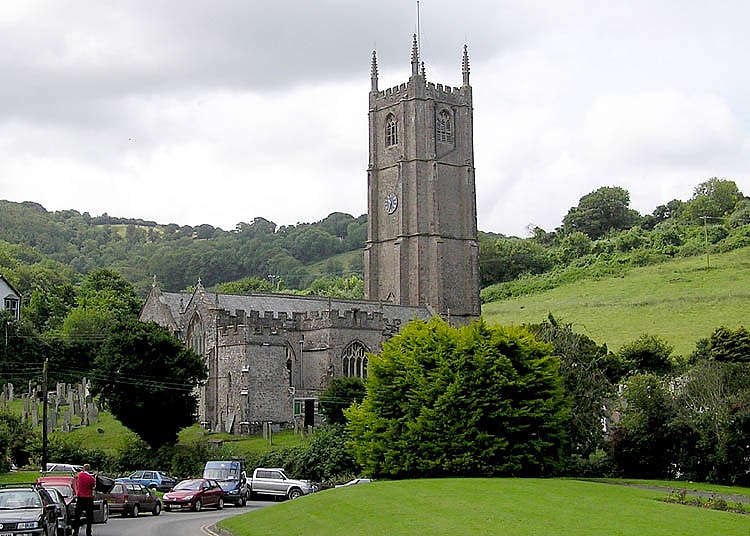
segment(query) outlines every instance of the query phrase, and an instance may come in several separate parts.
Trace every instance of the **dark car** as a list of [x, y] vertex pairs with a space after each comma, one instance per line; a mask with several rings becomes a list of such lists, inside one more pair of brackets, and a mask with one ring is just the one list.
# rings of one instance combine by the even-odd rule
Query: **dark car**
[[163, 491], [168, 491], [177, 483], [176, 479], [162, 471], [154, 470], [139, 470], [132, 473], [126, 477], [118, 478], [116, 482], [129, 482], [138, 483], [148, 488]]
[[109, 508], [110, 512], [118, 512], [125, 516], [137, 517], [141, 511], [150, 512], [154, 515], [160, 515], [162, 507], [161, 501], [152, 490], [138, 483], [128, 482], [116, 482], [110, 492], [102, 494], [102, 498], [106, 500]]
[[40, 490], [48, 494], [50, 498], [56, 505], [57, 517], [57, 536], [68, 536], [72, 534], [72, 513], [68, 513], [67, 503], [62, 493], [57, 488], [48, 488], [40, 487]]
[[164, 506], [166, 510], [173, 510], [190, 509], [195, 511], [199, 511], [204, 507], [214, 507], [221, 510], [224, 506], [223, 491], [217, 481], [212, 479], [188, 479], [180, 482], [170, 491], [165, 494], [162, 498]]
[[[77, 482], [76, 477], [71, 475], [55, 475], [41, 477], [37, 479], [37, 484], [47, 489], [56, 489], [61, 492], [65, 499], [69, 517], [72, 519], [74, 515], [76, 501], [75, 490]], [[94, 514], [93, 523], [107, 523], [109, 514], [107, 502], [103, 500], [99, 494], [96, 494], [94, 498]]]
[[30, 485], [0, 488], [0, 535], [5, 536], [25, 535], [32, 536], [57, 536], [58, 518], [57, 507], [49, 494], [39, 490], [36, 486]]

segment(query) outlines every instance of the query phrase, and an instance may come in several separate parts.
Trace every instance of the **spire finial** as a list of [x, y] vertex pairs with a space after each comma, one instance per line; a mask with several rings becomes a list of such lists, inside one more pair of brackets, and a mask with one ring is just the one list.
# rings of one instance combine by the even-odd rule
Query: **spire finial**
[[463, 86], [469, 86], [469, 75], [470, 71], [468, 51], [468, 47], [465, 43], [463, 53], [462, 67], [463, 79]]
[[417, 76], [419, 73], [419, 51], [417, 37], [416, 32], [413, 36], [413, 41], [411, 59], [412, 72], [412, 76]]
[[378, 92], [378, 72], [376, 52], [374, 49], [372, 53], [371, 72], [371, 92]]
[[153, 288], [157, 287], [157, 278], [156, 274], [153, 275], [152, 284], [152, 288]]

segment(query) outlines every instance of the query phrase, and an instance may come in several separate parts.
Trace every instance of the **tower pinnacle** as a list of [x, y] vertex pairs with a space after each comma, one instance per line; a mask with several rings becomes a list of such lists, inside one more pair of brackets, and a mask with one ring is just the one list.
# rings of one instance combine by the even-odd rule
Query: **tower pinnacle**
[[463, 86], [469, 86], [469, 76], [470, 70], [469, 63], [468, 48], [466, 44], [464, 46], [462, 65], [463, 81]]
[[374, 49], [372, 54], [371, 73], [371, 92], [378, 92], [378, 72], [376, 52]]
[[416, 32], [413, 36], [413, 41], [411, 59], [411, 64], [412, 76], [416, 76], [419, 75], [419, 51], [417, 37]]

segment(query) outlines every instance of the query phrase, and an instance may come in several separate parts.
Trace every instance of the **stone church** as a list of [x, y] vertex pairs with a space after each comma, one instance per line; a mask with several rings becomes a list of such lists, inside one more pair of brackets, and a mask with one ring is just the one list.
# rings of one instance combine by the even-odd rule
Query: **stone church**
[[426, 82], [424, 63], [420, 63], [418, 42], [414, 35], [411, 53], [411, 75], [406, 83], [380, 91], [376, 52], [372, 54], [369, 106], [368, 233], [365, 251], [365, 300], [259, 293], [245, 296], [208, 293], [199, 282], [193, 293], [164, 292], [154, 285], [140, 314], [141, 321], [154, 321], [169, 328], [173, 334], [206, 359], [210, 377], [200, 390], [199, 417], [205, 428], [232, 433], [254, 433], [266, 422], [278, 427], [309, 426], [320, 423], [317, 400], [332, 378], [346, 376], [367, 377], [368, 354], [379, 352], [382, 344], [410, 320], [440, 316], [453, 323], [463, 324], [480, 315], [478, 250], [473, 144], [473, 111], [467, 47], [463, 49], [461, 87]]

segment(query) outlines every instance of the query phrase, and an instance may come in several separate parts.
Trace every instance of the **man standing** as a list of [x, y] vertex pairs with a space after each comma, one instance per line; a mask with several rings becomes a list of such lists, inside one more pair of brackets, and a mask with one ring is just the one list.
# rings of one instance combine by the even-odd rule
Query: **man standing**
[[76, 504], [73, 523], [73, 534], [77, 536], [81, 523], [80, 518], [82, 512], [85, 512], [87, 525], [86, 532], [86, 536], [92, 536], [93, 511], [94, 491], [96, 484], [96, 479], [90, 472], [90, 464], [84, 464], [76, 479]]

